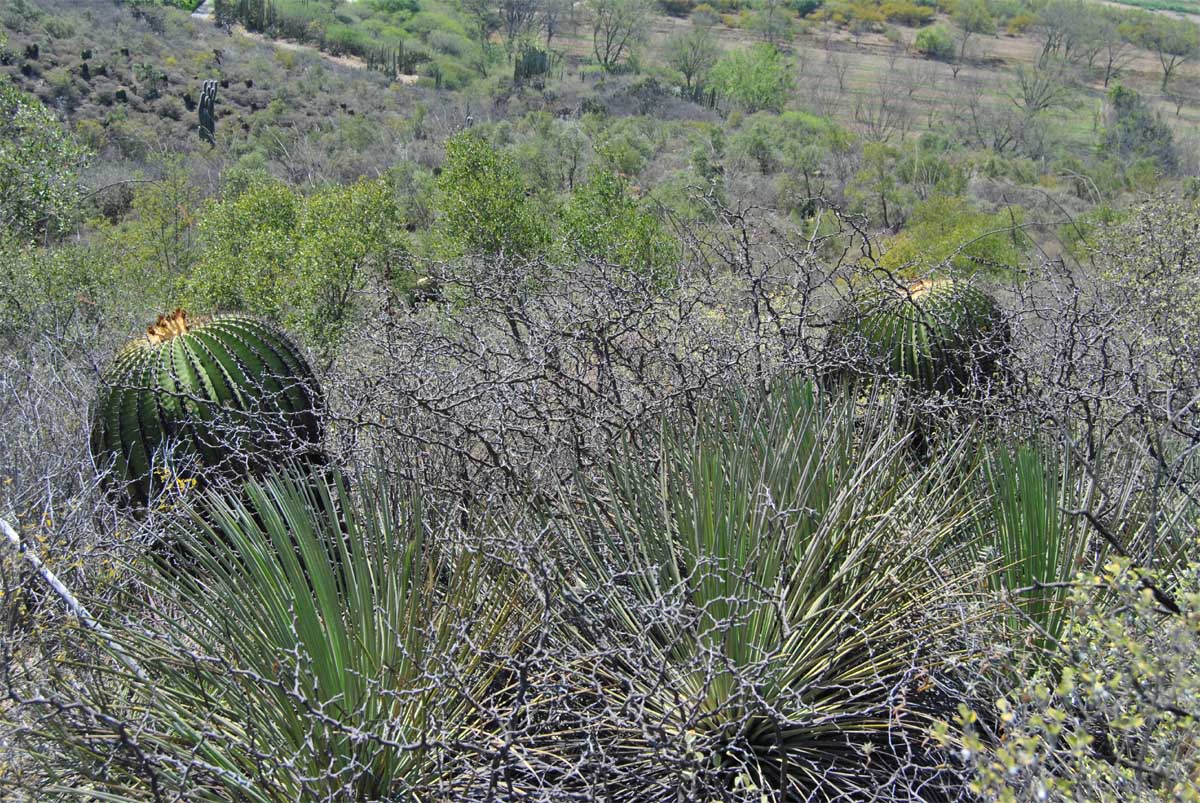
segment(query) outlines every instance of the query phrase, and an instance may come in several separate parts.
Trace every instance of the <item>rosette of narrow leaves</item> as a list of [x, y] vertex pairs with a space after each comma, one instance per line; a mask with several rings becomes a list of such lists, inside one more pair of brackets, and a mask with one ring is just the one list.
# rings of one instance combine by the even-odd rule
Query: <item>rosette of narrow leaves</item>
[[219, 476], [235, 477], [260, 473], [289, 460], [311, 459], [319, 454], [324, 400], [318, 381], [297, 347], [280, 331], [254, 318], [241, 315], [220, 315], [194, 320], [179, 309], [148, 327], [147, 335], [125, 346], [104, 375], [92, 413], [91, 451], [101, 468], [111, 467], [110, 477], [136, 506], [144, 506], [168, 483], [202, 481]]
[[831, 329], [827, 345], [834, 358], [847, 361], [849, 374], [876, 378], [885, 377], [905, 379], [924, 392], [960, 393], [999, 372], [1011, 337], [1000, 306], [989, 294], [963, 281], [944, 278], [922, 280], [900, 285], [890, 282], [857, 294]]
[[[607, 768], [603, 799], [630, 801], [722, 800], [735, 801], [883, 800], [901, 798], [928, 781], [940, 761], [922, 754], [922, 730], [930, 715], [950, 704], [939, 694], [938, 663], [952, 652], [948, 608], [958, 589], [958, 575], [935, 568], [929, 557], [970, 518], [955, 444], [938, 460], [915, 468], [903, 455], [904, 431], [893, 403], [878, 403], [857, 416], [850, 400], [822, 403], [809, 386], [776, 389], [764, 399], [733, 402], [707, 413], [697, 426], [667, 426], [660, 463], [651, 466], [634, 449], [612, 459], [602, 481], [588, 485], [583, 509], [562, 532], [562, 674], [592, 721], [577, 746]], [[554, 734], [558, 750], [572, 741], [566, 732]]]
[[133, 590], [106, 622], [106, 642], [94, 636], [96, 649], [116, 651], [130, 664], [71, 684], [75, 700], [44, 720], [57, 746], [46, 758], [51, 776], [45, 793], [124, 803], [169, 800], [249, 803], [462, 800], [460, 785], [480, 756], [496, 746], [486, 705], [499, 673], [497, 657], [513, 653], [521, 632], [514, 574], [474, 551], [455, 548], [453, 519], [437, 514], [420, 494], [383, 478], [361, 480], [352, 499], [344, 484], [326, 475], [315, 479], [277, 476], [249, 483], [241, 496], [209, 492], [208, 512], [174, 534], [191, 567], [183, 573], [164, 560], [142, 566]]

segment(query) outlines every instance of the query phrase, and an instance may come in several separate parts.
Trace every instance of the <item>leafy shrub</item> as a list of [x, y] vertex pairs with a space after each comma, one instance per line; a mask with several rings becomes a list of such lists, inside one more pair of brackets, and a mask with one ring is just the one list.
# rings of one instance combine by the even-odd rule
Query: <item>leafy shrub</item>
[[370, 5], [376, 9], [390, 15], [410, 15], [415, 14], [420, 11], [420, 3], [416, 0], [370, 0]]
[[[1194, 762], [1190, 758], [1198, 736], [1193, 706], [1200, 697], [1200, 604], [1200, 578], [1194, 566], [1171, 578], [1141, 570], [1126, 559], [1113, 559], [1097, 572], [1079, 575], [1069, 596], [1071, 625], [1054, 652], [1066, 665], [1039, 669], [1029, 666], [1011, 682], [1000, 684], [994, 710], [963, 706], [955, 717], [936, 726], [933, 734], [972, 771], [971, 788], [982, 800], [1085, 800], [1196, 800]], [[1171, 583], [1180, 589], [1178, 613], [1166, 613], [1148, 585]]]
[[695, 0], [659, 0], [659, 5], [666, 14], [677, 17], [686, 18], [692, 13], [696, 6]]
[[213, 204], [200, 218], [200, 232], [208, 248], [185, 283], [185, 301], [193, 308], [245, 311], [269, 317], [299, 331], [313, 343], [327, 349], [332, 347], [352, 320], [360, 291], [404, 250], [401, 219], [387, 183], [378, 180], [322, 191], [305, 198], [277, 181], [259, 181], [239, 195]]
[[61, 231], [68, 225], [76, 210], [75, 205], [79, 196], [78, 173], [88, 158], [87, 151], [79, 146], [51, 112], [36, 99], [22, 92], [6, 77], [0, 76], [0, 226], [19, 237], [32, 238], [43, 232]]
[[888, 0], [880, 5], [880, 11], [887, 20], [915, 27], [924, 25], [930, 22], [935, 15], [934, 10], [914, 3], [909, 0]]
[[824, 5], [825, 0], [790, 0], [789, 7], [799, 16], [803, 18], [808, 16], [819, 9]]
[[914, 44], [917, 51], [930, 58], [946, 61], [953, 59], [955, 52], [955, 45], [950, 33], [945, 27], [938, 25], [919, 31]]
[[1026, 13], [1021, 13], [1011, 17], [1005, 25], [1005, 29], [1008, 34], [1015, 36], [1023, 34], [1029, 30], [1037, 21], [1037, 17], [1032, 14]]
[[749, 113], [765, 110], [780, 112], [791, 93], [794, 81], [790, 65], [777, 49], [768, 45], [756, 45], [731, 51], [715, 63], [710, 74], [710, 82], [724, 99], [735, 107]]
[[1171, 172], [1176, 168], [1178, 160], [1172, 130], [1137, 92], [1118, 84], [1109, 91], [1109, 105], [1103, 147], [1111, 153], [1125, 159], [1142, 158], [1153, 160], [1163, 171]]
[[463, 56], [473, 45], [462, 36], [446, 31], [436, 30], [430, 33], [426, 41], [430, 48], [438, 52], [457, 57]]
[[886, 267], [922, 275], [947, 268], [960, 275], [981, 271], [1003, 274], [1018, 267], [1028, 247], [1028, 240], [1020, 228], [1024, 216], [1019, 207], [1011, 207], [994, 214], [982, 213], [963, 197], [935, 196], [916, 206], [905, 229], [890, 240], [879, 264]]
[[678, 247], [663, 225], [652, 215], [638, 208], [627, 181], [608, 171], [600, 171], [592, 175], [587, 182], [573, 193], [561, 212], [560, 248], [570, 254], [621, 268], [653, 290], [665, 289], [674, 281]]
[[531, 259], [543, 252], [549, 241], [549, 232], [545, 222], [527, 196], [525, 185], [512, 159], [483, 140], [478, 134], [468, 131], [451, 138], [446, 144], [446, 159], [437, 181], [437, 219], [435, 227], [441, 251], [448, 256], [484, 256], [510, 260]]

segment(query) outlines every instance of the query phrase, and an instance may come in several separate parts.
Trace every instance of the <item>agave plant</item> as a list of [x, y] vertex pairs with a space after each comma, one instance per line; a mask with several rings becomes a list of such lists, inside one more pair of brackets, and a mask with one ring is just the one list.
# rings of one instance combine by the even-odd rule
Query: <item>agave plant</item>
[[1010, 618], [1009, 624], [1014, 633], [1025, 633], [1031, 623], [1037, 630], [1033, 643], [1043, 654], [1055, 647], [1065, 627], [1064, 614], [1071, 581], [1078, 572], [1089, 569], [1085, 562], [1089, 557], [1095, 565], [1103, 550], [1089, 556], [1089, 529], [1086, 521], [1074, 511], [1089, 508], [1094, 486], [1073, 469], [1068, 455], [1058, 457], [1034, 444], [1022, 444], [1015, 449], [995, 448], [984, 463], [984, 495], [991, 500], [978, 522], [978, 558], [996, 560], [997, 570], [987, 575], [993, 589], [1010, 595], [1018, 615]]
[[775, 390], [767, 399], [738, 402], [718, 409], [694, 427], [667, 427], [657, 468], [632, 453], [613, 460], [604, 479], [586, 490], [584, 508], [562, 532], [561, 580], [567, 602], [561, 612], [564, 673], [573, 679], [576, 699], [590, 703], [610, 725], [586, 740], [618, 777], [599, 795], [607, 800], [858, 800], [890, 784], [920, 783], [900, 768], [917, 768], [926, 714], [947, 704], [936, 694], [938, 654], [952, 625], [945, 613], [957, 590], [957, 576], [935, 570], [929, 557], [969, 522], [972, 503], [964, 499], [961, 473], [951, 469], [956, 453], [914, 469], [898, 446], [904, 440], [894, 407], [878, 404], [864, 421], [847, 401], [821, 402], [809, 385]]
[[193, 569], [182, 574], [163, 561], [141, 570], [142, 590], [129, 599], [125, 623], [110, 621], [99, 649], [118, 650], [122, 663], [84, 689], [83, 696], [53, 716], [55, 749], [47, 758], [57, 778], [45, 791], [119, 803], [170, 799], [259, 803], [454, 799], [464, 764], [493, 745], [483, 707], [498, 676], [497, 663], [488, 656], [512, 652], [520, 630], [511, 574], [491, 566], [475, 551], [456, 550], [447, 539], [452, 526], [427, 510], [420, 496], [385, 483], [359, 485], [362, 501], [352, 504], [343, 485], [330, 479], [275, 477], [249, 484], [243, 496], [209, 493], [208, 514], [177, 534]]
[[296, 346], [284, 334], [256, 319], [241, 315], [221, 315], [193, 320], [179, 308], [149, 327], [146, 335], [125, 346], [104, 375], [92, 414], [91, 452], [98, 465], [108, 467], [121, 492], [137, 506], [144, 506], [169, 482], [198, 481], [215, 476], [239, 476], [267, 471], [287, 460], [311, 459], [319, 453], [324, 402], [318, 381]]
[[958, 393], [970, 388], [980, 380], [994, 375], [1002, 366], [1002, 359], [1009, 342], [1009, 330], [996, 300], [972, 285], [955, 279], [936, 278], [897, 285], [893, 281], [859, 294], [831, 328], [827, 345], [831, 352], [849, 357], [853, 373], [906, 379], [923, 392]]

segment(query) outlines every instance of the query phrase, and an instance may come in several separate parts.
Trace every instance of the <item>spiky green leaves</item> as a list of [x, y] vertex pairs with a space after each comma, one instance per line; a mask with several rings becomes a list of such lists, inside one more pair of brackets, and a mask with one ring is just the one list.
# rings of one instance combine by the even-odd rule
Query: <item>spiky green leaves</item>
[[149, 327], [147, 336], [127, 345], [104, 375], [93, 411], [91, 450], [95, 459], [136, 506], [144, 506], [168, 482], [194, 484], [215, 475], [236, 476], [259, 472], [289, 459], [304, 459], [318, 451], [322, 433], [323, 396], [315, 376], [294, 344], [283, 334], [256, 319], [239, 315], [221, 315], [194, 323], [180, 309]]
[[[487, 697], [503, 684], [502, 657], [515, 653], [523, 628], [515, 573], [476, 551], [456, 548], [455, 517], [437, 514], [422, 495], [383, 476], [365, 480], [353, 498], [341, 477], [275, 475], [247, 483], [242, 494], [208, 494], [206, 516], [172, 532], [192, 571], [178, 572], [169, 561], [142, 563], [121, 616], [113, 617], [107, 649], [119, 649], [144, 670], [144, 676], [116, 669], [100, 683], [79, 691], [88, 700], [54, 723], [59, 783], [81, 769], [91, 798], [128, 803], [165, 797], [207, 803], [279, 803], [283, 801], [464, 801], [485, 799], [461, 791], [476, 763], [486, 766], [503, 741], [491, 729]], [[137, 740], [119, 737], [110, 723], [137, 722]]]
[[[896, 776], [879, 746], [917, 752], [926, 710], [941, 705], [906, 684], [921, 673], [937, 671], [921, 654], [925, 646], [944, 642], [955, 623], [945, 603], [955, 595], [958, 578], [932, 570], [929, 560], [966, 521], [969, 505], [952, 470], [967, 439], [961, 438], [927, 466], [905, 460], [896, 423], [904, 413], [893, 398], [861, 416], [842, 398], [824, 403], [811, 386], [784, 386], [764, 396], [715, 406], [695, 424], [665, 426], [660, 460], [650, 466], [631, 450], [613, 457], [601, 479], [586, 486], [581, 513], [565, 519], [560, 563], [567, 597], [562, 623], [561, 673], [585, 701], [589, 694], [620, 714], [601, 738], [619, 771], [646, 784], [624, 800], [750, 800], [750, 796], [721, 796], [731, 788], [771, 788], [771, 800], [858, 800]], [[656, 757], [675, 751], [688, 765], [695, 785], [689, 788]], [[642, 727], [622, 728], [632, 718]]]
[[859, 294], [832, 328], [827, 346], [837, 359], [848, 359], [851, 374], [862, 376], [904, 378], [923, 391], [961, 392], [998, 372], [1010, 340], [1008, 327], [994, 298], [970, 284], [952, 279], [927, 279], [900, 286], [891, 284]]

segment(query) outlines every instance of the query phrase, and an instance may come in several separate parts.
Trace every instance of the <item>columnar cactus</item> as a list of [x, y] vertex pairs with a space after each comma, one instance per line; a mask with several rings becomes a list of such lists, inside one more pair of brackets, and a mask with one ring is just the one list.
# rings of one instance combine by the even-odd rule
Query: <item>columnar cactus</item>
[[193, 320], [181, 309], [150, 325], [146, 335], [122, 349], [104, 376], [92, 416], [91, 448], [93, 456], [135, 506], [145, 506], [166, 481], [196, 481], [261, 473], [287, 460], [319, 460], [324, 402], [319, 384], [300, 352], [284, 334], [253, 318], [240, 315], [221, 315]]
[[849, 357], [852, 373], [907, 379], [922, 391], [962, 392], [999, 369], [1011, 336], [998, 304], [992, 297], [970, 284], [950, 279], [924, 279], [901, 286], [892, 285], [860, 294], [831, 329], [827, 347], [836, 356]]
[[209, 80], [204, 83], [199, 103], [199, 135], [202, 141], [215, 145], [215, 104], [217, 88], [217, 81]]

